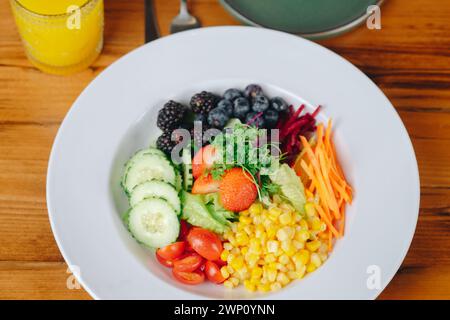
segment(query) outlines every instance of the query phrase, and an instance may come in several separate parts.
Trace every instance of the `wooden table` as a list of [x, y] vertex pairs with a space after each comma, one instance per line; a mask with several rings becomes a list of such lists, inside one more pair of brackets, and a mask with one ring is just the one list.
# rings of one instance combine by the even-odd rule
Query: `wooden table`
[[[0, 0], [0, 267], [0, 299], [90, 299], [83, 289], [67, 289], [66, 282], [68, 278], [67, 267], [55, 243], [48, 220], [45, 196], [45, 183], [48, 157], [53, 140], [61, 121], [75, 99], [91, 80], [115, 60], [143, 43], [144, 33], [143, 1], [106, 0], [105, 47], [101, 56], [88, 70], [69, 77], [61, 77], [44, 74], [33, 68], [25, 57], [7, 0]], [[390, 0], [382, 8], [382, 29], [377, 31], [361, 27], [349, 34], [319, 42], [348, 59], [375, 81], [393, 103], [405, 124], [412, 139], [419, 163], [422, 195], [419, 221], [411, 248], [399, 272], [380, 297], [384, 299], [434, 298], [450, 299], [450, 3], [442, 1], [439, 5], [431, 5], [425, 0], [396, 1]], [[194, 0], [192, 12], [199, 17], [205, 26], [238, 24], [220, 6], [215, 0]], [[177, 13], [178, 0], [156, 0], [158, 18], [163, 34], [167, 34], [170, 21]]]

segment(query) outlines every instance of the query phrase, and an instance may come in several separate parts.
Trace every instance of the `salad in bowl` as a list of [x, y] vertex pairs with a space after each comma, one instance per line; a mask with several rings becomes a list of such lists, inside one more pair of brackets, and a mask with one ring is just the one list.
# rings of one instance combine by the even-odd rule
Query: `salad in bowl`
[[316, 120], [320, 107], [308, 113], [303, 105], [296, 108], [280, 97], [268, 97], [259, 85], [251, 84], [244, 88], [231, 88], [220, 94], [203, 91], [192, 96], [188, 106], [170, 99], [158, 112], [156, 124], [162, 132], [154, 145], [136, 152], [125, 164], [121, 184], [129, 202], [129, 208], [123, 215], [124, 224], [134, 238], [144, 246], [155, 250], [155, 259], [164, 267], [171, 268], [174, 280], [187, 285], [196, 285], [207, 280], [230, 289], [243, 285], [248, 291], [269, 292], [279, 290], [293, 281], [301, 279], [321, 267], [331, 254], [335, 242], [344, 235], [346, 206], [351, 204], [353, 192], [339, 163], [333, 141], [332, 120], [322, 124]]

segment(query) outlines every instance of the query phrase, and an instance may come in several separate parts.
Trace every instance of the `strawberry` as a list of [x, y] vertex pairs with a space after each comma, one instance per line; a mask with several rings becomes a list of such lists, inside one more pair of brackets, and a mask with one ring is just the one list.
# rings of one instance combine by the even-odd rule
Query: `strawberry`
[[242, 211], [248, 209], [252, 203], [257, 199], [257, 189], [249, 173], [245, 172], [242, 168], [234, 168], [227, 171], [223, 177], [220, 186], [220, 199], [221, 203], [225, 209], [236, 212]]
[[212, 167], [214, 162], [217, 160], [218, 156], [215, 147], [211, 145], [207, 145], [199, 150], [195, 155], [192, 162], [192, 169], [193, 177], [196, 179], [201, 176], [204, 172]]
[[220, 184], [220, 180], [214, 180], [212, 176], [213, 175], [203, 175], [196, 179], [195, 181], [192, 188], [192, 193], [195, 194], [202, 194], [213, 193], [219, 191]]

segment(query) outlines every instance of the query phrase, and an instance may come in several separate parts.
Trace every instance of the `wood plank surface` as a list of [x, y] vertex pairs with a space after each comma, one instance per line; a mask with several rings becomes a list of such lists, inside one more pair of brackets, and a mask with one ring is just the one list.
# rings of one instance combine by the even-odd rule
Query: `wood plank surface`
[[[144, 1], [105, 0], [105, 46], [101, 56], [89, 69], [69, 77], [47, 75], [33, 68], [26, 58], [10, 10], [8, 0], [0, 0], [0, 185], [0, 295], [0, 299], [90, 299], [89, 295], [82, 289], [68, 289], [66, 283], [70, 275], [54, 240], [48, 219], [45, 197], [45, 183], [48, 157], [53, 140], [61, 122], [72, 103], [91, 80], [114, 61], [144, 42]], [[363, 26], [349, 33], [333, 39], [318, 42], [343, 56], [361, 69], [382, 89], [398, 111], [412, 139], [419, 165], [421, 182], [421, 204], [420, 215], [414, 240], [402, 267], [384, 292], [380, 295], [380, 299], [450, 299], [450, 2], [443, 1], [436, 5], [431, 5], [425, 0], [398, 1], [388, 0], [382, 7], [382, 30], [369, 30]], [[214, 0], [191, 0], [191, 10], [206, 26], [239, 24]], [[178, 0], [155, 0], [158, 23], [164, 36], [168, 34], [170, 21], [178, 12]]]

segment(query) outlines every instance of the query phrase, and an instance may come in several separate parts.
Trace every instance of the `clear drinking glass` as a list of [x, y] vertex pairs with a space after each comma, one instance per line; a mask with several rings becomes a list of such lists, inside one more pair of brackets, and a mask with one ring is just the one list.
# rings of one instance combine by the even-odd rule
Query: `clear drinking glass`
[[101, 52], [103, 45], [104, 5], [102, 0], [10, 0], [11, 6], [20, 35], [28, 58], [36, 67], [45, 72], [64, 75], [80, 71], [92, 64]]

